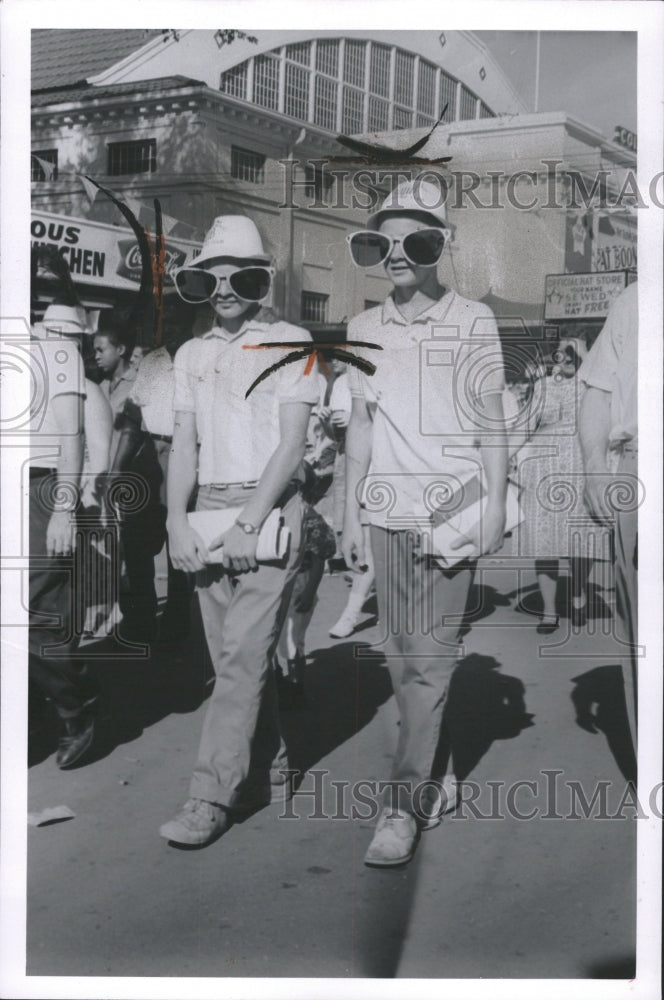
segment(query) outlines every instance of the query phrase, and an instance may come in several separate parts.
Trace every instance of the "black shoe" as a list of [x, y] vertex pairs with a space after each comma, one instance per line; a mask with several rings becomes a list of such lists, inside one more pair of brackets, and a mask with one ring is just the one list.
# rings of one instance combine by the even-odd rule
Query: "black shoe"
[[536, 629], [537, 634], [542, 635], [549, 635], [555, 632], [559, 626], [559, 620], [556, 615], [554, 622], [540, 622]]
[[94, 719], [89, 713], [85, 712], [76, 717], [63, 719], [64, 733], [60, 738], [56, 758], [56, 764], [61, 769], [67, 769], [80, 761], [92, 743], [94, 735]]

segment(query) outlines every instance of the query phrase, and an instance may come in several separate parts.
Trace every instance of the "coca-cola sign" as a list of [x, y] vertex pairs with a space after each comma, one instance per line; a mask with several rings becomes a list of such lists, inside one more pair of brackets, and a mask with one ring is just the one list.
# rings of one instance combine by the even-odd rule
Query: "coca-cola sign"
[[[136, 240], [121, 240], [117, 242], [120, 255], [120, 260], [115, 273], [139, 284], [141, 279], [142, 264], [139, 245]], [[165, 273], [164, 284], [172, 287], [173, 283], [171, 275], [172, 270], [181, 266], [186, 258], [186, 253], [171, 244], [166, 243], [165, 247], [164, 266]]]

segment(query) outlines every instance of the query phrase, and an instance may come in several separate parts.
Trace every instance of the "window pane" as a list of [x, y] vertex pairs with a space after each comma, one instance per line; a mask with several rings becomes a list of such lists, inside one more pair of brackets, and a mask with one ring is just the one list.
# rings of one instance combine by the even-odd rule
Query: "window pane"
[[235, 146], [231, 146], [231, 177], [251, 183], [263, 184], [265, 179], [265, 174], [264, 169], [266, 157], [262, 154]]
[[412, 127], [413, 121], [413, 114], [411, 110], [394, 106], [393, 125], [394, 129], [404, 129]]
[[151, 139], [108, 144], [108, 168], [107, 173], [111, 176], [116, 176], [128, 174], [154, 172], [156, 168], [156, 139]]
[[43, 182], [47, 180], [47, 174], [41, 165], [34, 157], [38, 157], [42, 160], [53, 165], [54, 168], [49, 180], [58, 180], [58, 149], [48, 149], [46, 150], [36, 150], [31, 156], [31, 182]]
[[370, 76], [370, 91], [375, 94], [387, 97], [389, 93], [390, 59], [390, 50], [387, 46], [374, 44], [373, 43], [371, 51]]
[[371, 131], [379, 131], [388, 129], [388, 111], [389, 107], [388, 102], [370, 95], [369, 102], [368, 129]]
[[323, 323], [327, 321], [327, 308], [329, 296], [322, 294], [310, 292], [302, 292], [301, 301], [301, 321], [315, 323]]
[[342, 123], [342, 131], [346, 134], [351, 134], [361, 132], [363, 128], [363, 96], [362, 92], [349, 87], [344, 87], [343, 98]]
[[362, 41], [346, 40], [345, 44], [344, 61], [344, 73], [343, 75], [345, 82], [352, 84], [359, 87], [364, 87], [365, 83], [365, 51], [366, 43]]
[[495, 117], [495, 114], [481, 101], [480, 108], [480, 118], [488, 118]]
[[268, 109], [278, 109], [278, 93], [279, 63], [277, 58], [269, 55], [262, 55], [255, 58], [254, 63], [254, 100], [256, 104]]
[[316, 76], [315, 87], [314, 123], [331, 131], [336, 130], [337, 83], [325, 77]]
[[414, 69], [414, 56], [409, 53], [400, 50], [396, 50], [395, 57], [395, 79], [394, 100], [402, 104], [413, 107]]
[[440, 94], [440, 105], [441, 113], [446, 104], [448, 105], [447, 110], [444, 117], [444, 121], [450, 122], [455, 120], [456, 106], [456, 96], [457, 82], [452, 78], [442, 71], [441, 75]]
[[433, 117], [417, 113], [416, 118], [416, 127], [424, 127], [431, 126], [435, 123], [435, 119]]
[[222, 92], [241, 99], [246, 99], [247, 69], [247, 64], [246, 62], [221, 74], [220, 87]]
[[474, 119], [476, 110], [476, 97], [463, 85], [461, 91], [460, 114], [460, 119], [465, 120]]
[[287, 63], [286, 69], [285, 100], [285, 114], [303, 120], [307, 120], [308, 116], [309, 74], [305, 69]]
[[418, 79], [417, 109], [425, 115], [435, 116], [435, 97], [436, 67], [429, 63], [420, 60]]
[[309, 65], [311, 44], [310, 42], [303, 42], [301, 43], [293, 44], [286, 46], [286, 58], [300, 63], [304, 65]]
[[330, 40], [322, 39], [317, 41], [316, 58], [316, 68], [317, 70], [330, 76], [337, 76], [338, 72], [339, 39], [332, 39]]

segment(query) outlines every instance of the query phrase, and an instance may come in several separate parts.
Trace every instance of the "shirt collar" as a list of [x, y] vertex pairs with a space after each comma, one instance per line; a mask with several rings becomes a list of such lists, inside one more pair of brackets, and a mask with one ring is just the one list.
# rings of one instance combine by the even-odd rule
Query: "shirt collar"
[[267, 328], [269, 324], [255, 320], [254, 318], [249, 320], [245, 321], [237, 333], [229, 336], [228, 333], [216, 325], [210, 330], [203, 334], [201, 338], [205, 340], [218, 339], [226, 343], [231, 343], [245, 334], [250, 331], [262, 332]]
[[440, 299], [432, 303], [411, 320], [406, 320], [400, 312], [394, 301], [392, 293], [386, 298], [383, 304], [382, 317], [382, 322], [391, 322], [403, 326], [411, 326], [427, 324], [431, 322], [440, 321], [447, 312], [451, 303], [450, 297], [455, 294], [453, 290], [447, 289]]

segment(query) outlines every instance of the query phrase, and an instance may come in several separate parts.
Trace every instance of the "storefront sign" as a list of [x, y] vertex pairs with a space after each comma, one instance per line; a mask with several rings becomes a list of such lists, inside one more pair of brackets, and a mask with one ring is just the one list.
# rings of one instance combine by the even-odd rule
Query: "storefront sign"
[[604, 319], [612, 302], [626, 286], [626, 274], [622, 271], [616, 272], [565, 274], [547, 275], [545, 285], [545, 320], [583, 320]]
[[614, 142], [635, 153], [637, 152], [637, 134], [629, 130], [622, 126], [618, 125], [614, 127]]
[[[88, 220], [42, 212], [33, 212], [31, 218], [31, 246], [49, 244], [58, 246], [59, 251], [69, 266], [72, 276], [76, 283], [128, 290], [137, 290], [141, 276], [141, 259], [137, 241], [131, 230]], [[187, 256], [195, 256], [201, 245], [191, 241], [168, 237], [165, 246], [165, 287], [174, 287], [170, 272], [184, 263]]]
[[637, 268], [637, 230], [635, 217], [619, 213], [597, 213], [595, 220], [593, 248], [592, 255], [593, 260], [592, 271], [611, 271]]

